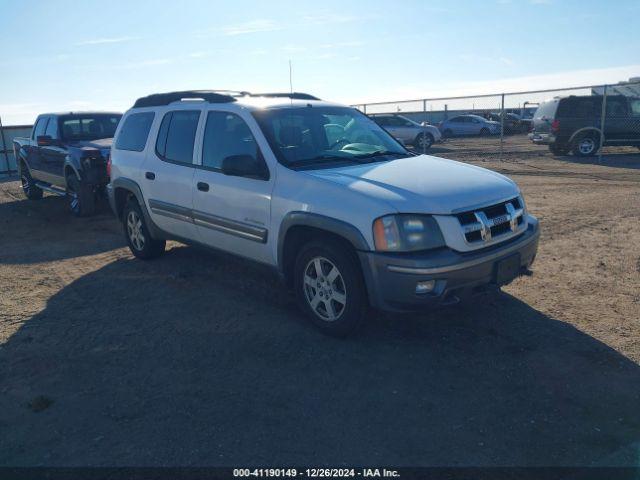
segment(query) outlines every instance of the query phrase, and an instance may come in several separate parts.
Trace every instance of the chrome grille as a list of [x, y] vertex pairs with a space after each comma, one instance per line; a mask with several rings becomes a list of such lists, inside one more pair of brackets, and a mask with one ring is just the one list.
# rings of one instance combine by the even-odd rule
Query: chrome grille
[[488, 243], [495, 239], [517, 232], [519, 228], [524, 222], [524, 206], [519, 198], [517, 197], [510, 200], [479, 209], [458, 214], [457, 217], [460, 223], [466, 242], [470, 244], [476, 245], [484, 243]]

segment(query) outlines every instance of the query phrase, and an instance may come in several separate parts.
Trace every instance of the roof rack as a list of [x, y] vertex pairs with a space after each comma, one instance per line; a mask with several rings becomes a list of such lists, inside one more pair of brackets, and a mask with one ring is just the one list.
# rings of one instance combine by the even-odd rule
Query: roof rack
[[289, 98], [299, 100], [320, 100], [319, 98], [312, 95], [306, 93], [296, 92], [292, 92], [288, 93], [250, 93], [247, 95], [254, 97], [282, 98]]
[[224, 90], [195, 90], [193, 91], [182, 91], [154, 94], [140, 98], [135, 103], [133, 108], [160, 106], [168, 105], [168, 104], [185, 99], [200, 99], [210, 103], [230, 103], [236, 101], [236, 97], [247, 94], [247, 92], [239, 92]]
[[254, 94], [246, 91], [216, 90], [194, 90], [192, 91], [182, 91], [154, 94], [140, 98], [134, 103], [133, 108], [151, 107], [168, 105], [171, 103], [185, 99], [196, 99], [205, 101], [209, 103], [228, 103], [235, 102], [237, 98], [242, 96], [276, 98], [289, 98], [297, 100], [318, 100], [320, 99], [309, 94], [297, 92], [285, 93], [258, 93]]

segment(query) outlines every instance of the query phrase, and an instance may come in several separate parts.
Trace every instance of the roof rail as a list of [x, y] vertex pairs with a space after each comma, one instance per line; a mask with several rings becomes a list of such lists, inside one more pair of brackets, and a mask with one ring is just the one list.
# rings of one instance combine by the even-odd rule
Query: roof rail
[[319, 98], [312, 95], [306, 93], [296, 92], [292, 92], [288, 93], [249, 93], [249, 96], [256, 97], [281, 98], [289, 98], [299, 100], [320, 100]]
[[239, 92], [224, 90], [196, 90], [192, 91], [182, 91], [154, 94], [140, 98], [134, 103], [133, 108], [137, 108], [159, 106], [164, 106], [174, 102], [186, 99], [200, 99], [210, 103], [230, 103], [236, 101], [236, 96], [246, 95], [248, 92]]

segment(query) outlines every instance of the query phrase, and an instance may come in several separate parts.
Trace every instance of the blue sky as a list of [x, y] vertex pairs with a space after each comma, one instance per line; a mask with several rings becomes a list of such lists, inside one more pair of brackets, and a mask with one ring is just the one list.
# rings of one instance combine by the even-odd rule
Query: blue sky
[[215, 88], [260, 91], [289, 90], [288, 61], [292, 60], [294, 89], [345, 103], [508, 91], [613, 82], [640, 75], [640, 2], [636, 0], [603, 1], [577, 0], [445, 0], [257, 1], [54, 1], [22, 1], [0, 0], [0, 44], [3, 48], [3, 61], [0, 65], [0, 115], [5, 124], [29, 124], [42, 110], [127, 109], [137, 97], [160, 91]]

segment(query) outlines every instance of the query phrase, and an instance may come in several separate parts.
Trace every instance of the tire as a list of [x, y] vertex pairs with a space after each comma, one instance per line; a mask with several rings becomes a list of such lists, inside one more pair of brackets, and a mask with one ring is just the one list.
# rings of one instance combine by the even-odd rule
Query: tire
[[[343, 245], [331, 240], [309, 242], [303, 246], [297, 256], [294, 271], [294, 286], [298, 303], [319, 330], [330, 336], [343, 337], [353, 333], [361, 326], [368, 307], [366, 292], [362, 275], [357, 261]], [[322, 273], [318, 275], [318, 267]]]
[[484, 128], [484, 126], [480, 131], [480, 136], [489, 136], [491, 132], [490, 131], [488, 128]]
[[572, 150], [573, 154], [579, 157], [587, 157], [595, 155], [598, 151], [600, 147], [600, 140], [598, 136], [592, 133], [588, 133], [579, 136], [574, 140], [572, 146]]
[[74, 216], [79, 217], [85, 217], [93, 215], [96, 210], [96, 195], [92, 186], [82, 183], [74, 173], [67, 176], [67, 199], [69, 209]]
[[443, 133], [443, 137], [446, 138], [452, 138], [453, 136], [453, 131], [450, 129], [445, 129]]
[[566, 146], [564, 145], [550, 144], [549, 147], [550, 152], [554, 155], [564, 155], [568, 154], [570, 149]]
[[24, 163], [21, 164], [20, 172], [22, 188], [23, 192], [27, 199], [32, 200], [40, 200], [43, 196], [43, 190], [37, 186], [28, 169]]
[[137, 258], [147, 260], [159, 257], [165, 252], [166, 240], [157, 240], [152, 237], [146, 224], [145, 218], [139, 205], [134, 199], [129, 199], [125, 206], [122, 215], [123, 229], [127, 243], [133, 255]]
[[414, 139], [414, 149], [417, 151], [425, 151], [430, 149], [434, 142], [434, 137], [429, 133], [421, 133]]

